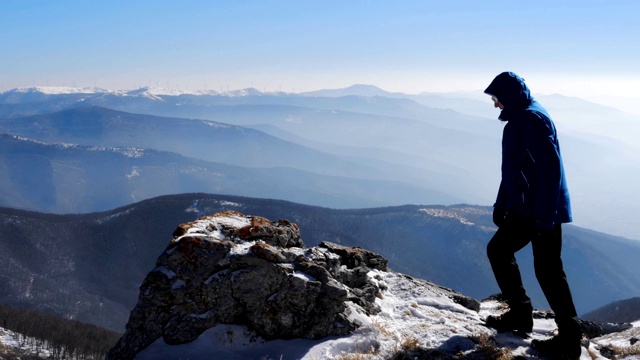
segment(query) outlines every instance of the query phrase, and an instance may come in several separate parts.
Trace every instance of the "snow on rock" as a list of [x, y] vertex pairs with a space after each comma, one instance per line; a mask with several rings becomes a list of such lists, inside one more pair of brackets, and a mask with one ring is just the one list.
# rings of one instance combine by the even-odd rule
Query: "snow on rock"
[[[373, 269], [367, 272], [367, 277], [383, 289], [375, 301], [381, 310], [376, 314], [367, 314], [352, 303], [347, 305], [351, 317], [361, 324], [359, 328], [342, 337], [331, 336], [321, 339], [278, 339], [267, 341], [245, 326], [219, 324], [206, 331], [192, 343], [172, 346], [159, 339], [138, 355], [135, 359], [170, 359], [179, 354], [182, 358], [197, 359], [216, 358], [237, 359], [332, 359], [350, 355], [367, 354], [366, 359], [388, 359], [404, 345], [413, 341], [423, 347], [436, 348], [451, 353], [467, 350], [472, 351], [476, 345], [470, 338], [483, 332], [490, 333], [489, 329], [481, 325], [480, 314], [476, 311], [465, 307], [453, 300], [459, 295], [453, 291], [428, 282], [397, 273], [381, 270]], [[452, 341], [452, 333], [457, 335]]]
[[[168, 345], [160, 338], [135, 358], [140, 360], [185, 358], [194, 359], [222, 358], [231, 360], [252, 359], [367, 359], [376, 360], [389, 359], [407, 349], [414, 349], [414, 356], [419, 359], [437, 358], [446, 359], [485, 359], [482, 339], [489, 339], [496, 351], [505, 354], [507, 358], [530, 359], [544, 359], [531, 346], [531, 340], [550, 338], [556, 329], [553, 319], [540, 313], [534, 320], [534, 331], [527, 340], [511, 333], [499, 334], [483, 325], [485, 316], [498, 314], [504, 310], [504, 304], [494, 300], [483, 301], [478, 312], [459, 305], [451, 296], [454, 292], [423, 280], [412, 278], [402, 274], [372, 269], [367, 275], [385, 288], [375, 302], [381, 309], [377, 314], [367, 315], [353, 310], [362, 325], [348, 335], [338, 337], [332, 336], [321, 339], [278, 339], [267, 341], [245, 326], [219, 324], [206, 331], [192, 343], [179, 345]], [[612, 345], [633, 350], [632, 339], [640, 333], [639, 322], [631, 329], [593, 339], [584, 346], [580, 360], [607, 359], [601, 352], [604, 346]], [[618, 359], [638, 359], [637, 349], [635, 355]]]
[[203, 217], [193, 222], [179, 225], [178, 229], [174, 234], [173, 243], [178, 243], [183, 237], [197, 237], [204, 240], [216, 241], [220, 241], [226, 238], [225, 230], [229, 231], [235, 229], [240, 229], [250, 225], [252, 220], [239, 213], [230, 212], [226, 212]]
[[369, 275], [372, 269], [384, 272], [387, 268], [387, 260], [369, 251], [325, 242], [314, 248], [305, 248], [296, 225], [286, 220], [273, 222], [258, 216], [249, 216], [233, 211], [225, 211], [178, 226], [173, 239], [141, 285], [138, 303], [132, 312], [124, 335], [108, 355], [107, 359], [132, 359], [139, 352], [160, 339], [167, 344], [177, 345], [195, 342], [212, 328], [222, 324], [245, 325], [253, 331], [252, 337], [270, 340], [299, 338], [314, 339], [346, 335], [370, 321], [369, 316], [381, 311], [375, 301], [385, 286], [380, 274]]
[[622, 332], [614, 332], [602, 336], [592, 340], [592, 343], [603, 349], [599, 352], [603, 353], [615, 348], [624, 350], [631, 353], [635, 353], [635, 356], [625, 357], [617, 357], [620, 359], [640, 359], [640, 320], [632, 323], [632, 327]]
[[[531, 340], [552, 337], [556, 328], [550, 312], [535, 311], [534, 330], [527, 340], [510, 333], [499, 334], [483, 325], [485, 317], [505, 311], [505, 305], [493, 298], [479, 302], [442, 286], [388, 270], [386, 259], [367, 250], [323, 242], [318, 247], [306, 248], [300, 238], [297, 226], [285, 220], [271, 222], [264, 218], [226, 211], [179, 226], [171, 242], [141, 286], [139, 301], [131, 314], [126, 333], [109, 353], [107, 359], [281, 359], [386, 359], [395, 358], [485, 359], [490, 352], [494, 358], [541, 359], [531, 345]], [[630, 327], [614, 327], [611, 331], [595, 326], [600, 333], [584, 343], [581, 360], [605, 359], [609, 348], [623, 349], [634, 356], [634, 339], [638, 337], [638, 323]]]

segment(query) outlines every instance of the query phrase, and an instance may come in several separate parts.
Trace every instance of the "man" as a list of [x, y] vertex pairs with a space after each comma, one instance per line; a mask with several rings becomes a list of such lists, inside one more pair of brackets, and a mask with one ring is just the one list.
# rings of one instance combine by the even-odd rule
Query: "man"
[[562, 235], [561, 224], [572, 221], [569, 195], [555, 126], [547, 112], [531, 95], [523, 79], [511, 72], [505, 72], [498, 75], [484, 92], [491, 96], [495, 107], [501, 109], [499, 119], [505, 122], [502, 141], [502, 177], [496, 201], [494, 205], [493, 220], [498, 229], [488, 245], [487, 252], [496, 280], [509, 307], [507, 312], [498, 317], [490, 316], [485, 323], [499, 332], [512, 331], [525, 337], [532, 331], [533, 323], [531, 302], [524, 289], [515, 254], [529, 243], [532, 244], [535, 272], [538, 281], [555, 316], [555, 320], [558, 327], [558, 335], [551, 339], [542, 341], [534, 340], [532, 345], [540, 352], [566, 359], [579, 359], [581, 352], [580, 342], [582, 335], [571, 293], [566, 278], [561, 258]]

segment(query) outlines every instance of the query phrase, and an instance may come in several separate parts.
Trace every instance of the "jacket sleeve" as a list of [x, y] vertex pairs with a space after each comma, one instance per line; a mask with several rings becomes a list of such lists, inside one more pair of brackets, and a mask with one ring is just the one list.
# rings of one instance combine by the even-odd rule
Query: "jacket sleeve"
[[527, 137], [527, 148], [530, 152], [534, 167], [533, 175], [535, 183], [534, 204], [534, 214], [538, 227], [543, 228], [552, 228], [556, 209], [561, 190], [562, 180], [562, 167], [561, 160], [555, 127], [549, 118], [542, 114], [536, 113], [532, 113], [529, 124], [530, 136]]

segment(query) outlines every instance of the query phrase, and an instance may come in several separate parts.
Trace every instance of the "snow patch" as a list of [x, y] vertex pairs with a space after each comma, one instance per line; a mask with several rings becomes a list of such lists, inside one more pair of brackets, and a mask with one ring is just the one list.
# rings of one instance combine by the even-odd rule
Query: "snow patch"
[[133, 178], [138, 177], [140, 176], [140, 172], [139, 172], [137, 167], [135, 165], [133, 168], [132, 166], [131, 172], [128, 174], [126, 176], [128, 180], [132, 180]]
[[[34, 338], [24, 336], [16, 332], [0, 327], [0, 355], [4, 354], [5, 350], [3, 347], [18, 349], [25, 354], [37, 356], [37, 358], [48, 359], [51, 357], [52, 350], [50, 346], [41, 342]], [[5, 357], [0, 357], [0, 359], [5, 359]], [[16, 358], [20, 360], [20, 357]]]
[[224, 206], [228, 206], [239, 207], [242, 205], [240, 204], [235, 202], [227, 201], [220, 201], [220, 205]]
[[249, 253], [250, 249], [255, 243], [254, 241], [250, 242], [247, 242], [239, 244], [237, 242], [236, 244], [231, 250], [227, 256], [238, 256], [245, 255]]
[[232, 125], [220, 123], [216, 122], [203, 120], [202, 122], [203, 124], [211, 127], [220, 128], [230, 128], [231, 126]]
[[[479, 313], [461, 307], [437, 288], [417, 286], [412, 279], [401, 274], [373, 270], [368, 274], [370, 279], [385, 284], [387, 288], [376, 301], [382, 312], [369, 317], [355, 304], [346, 302], [348, 316], [353, 320], [357, 321], [363, 325], [345, 337], [329, 337], [317, 340], [301, 339], [265, 341], [244, 326], [220, 324], [208, 330], [192, 343], [180, 345], [168, 345], [160, 338], [135, 358], [140, 360], [187, 359], [224, 359], [233, 360], [256, 359], [286, 359], [325, 360], [340, 358], [358, 358], [380, 360], [392, 358], [406, 341], [412, 341], [422, 348], [445, 349], [464, 355], [476, 347], [472, 339], [484, 334], [495, 337], [498, 346], [511, 350], [511, 356], [527, 360], [540, 358], [531, 347], [531, 340], [549, 338], [556, 328], [553, 319], [534, 319], [534, 331], [528, 340], [509, 333], [499, 334], [482, 324], [487, 315], [498, 315], [502, 310], [501, 304], [495, 301], [482, 301]], [[593, 339], [589, 348], [592, 358], [585, 347], [580, 360], [605, 359], [593, 344], [617, 344], [626, 339], [625, 347], [629, 347], [630, 333], [626, 332]], [[640, 321], [631, 330], [639, 331]], [[212, 281], [215, 274], [206, 281]]]
[[298, 278], [300, 278], [306, 281], [317, 281], [314, 277], [303, 272], [295, 270], [292, 275]]
[[431, 216], [441, 218], [445, 218], [454, 219], [465, 225], [474, 225], [474, 223], [454, 212], [449, 210], [441, 209], [424, 208], [417, 210], [426, 213]]
[[169, 279], [171, 279], [175, 277], [176, 275], [176, 273], [172, 270], [164, 266], [162, 266], [155, 268], [153, 271], [159, 272], [166, 276]]
[[87, 148], [87, 150], [101, 152], [99, 151], [111, 152], [123, 155], [129, 158], [141, 158], [144, 154], [144, 149], [140, 148], [118, 148], [110, 147], [96, 146], [92, 146]]
[[184, 280], [180, 279], [177, 279], [172, 285], [171, 290], [177, 290], [175, 289], [185, 288], [186, 284]]
[[[198, 237], [204, 240], [215, 241], [223, 241], [226, 237], [224, 230], [229, 228], [238, 229], [252, 224], [246, 216], [225, 214], [218, 216], [210, 216], [199, 219], [191, 223], [187, 232], [173, 241], [178, 242], [185, 237]], [[195, 207], [193, 211], [198, 209]]]

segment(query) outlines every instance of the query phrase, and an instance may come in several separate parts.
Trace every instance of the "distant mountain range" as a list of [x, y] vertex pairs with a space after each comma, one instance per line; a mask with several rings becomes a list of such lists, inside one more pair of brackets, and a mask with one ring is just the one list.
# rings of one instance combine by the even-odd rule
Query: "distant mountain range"
[[[288, 141], [266, 133], [241, 126], [225, 124], [211, 121], [171, 118], [134, 114], [94, 107], [80, 107], [53, 113], [0, 121], [0, 131], [52, 143], [63, 142], [89, 146], [134, 147], [174, 152], [187, 157], [237, 166], [256, 168], [284, 168], [316, 174], [317, 181], [298, 181], [309, 189], [311, 184], [318, 184], [315, 192], [335, 193], [346, 200], [339, 203], [325, 201], [325, 197], [303, 196], [316, 205], [346, 207], [397, 205], [408, 203], [441, 203], [448, 204], [469, 201], [475, 203], [490, 201], [476, 195], [478, 184], [467, 180], [471, 173], [469, 169], [442, 161], [442, 151], [428, 151], [437, 146], [424, 139], [415, 143], [424, 148], [424, 155], [408, 153], [402, 149], [389, 149], [351, 145], [338, 147], [325, 145], [322, 149], [311, 148], [302, 141]], [[342, 125], [342, 132], [363, 133], [371, 132], [370, 136], [359, 135], [365, 142], [367, 137], [376, 137], [382, 142], [387, 140], [386, 130], [396, 126], [408, 135], [421, 129], [434, 140], [448, 138], [438, 128], [415, 120], [380, 118], [376, 129], [368, 131], [368, 117], [363, 114], [356, 124], [352, 116], [337, 114], [338, 118], [333, 125], [324, 125], [329, 119], [303, 108], [304, 113], [316, 117], [313, 124], [305, 125], [309, 132], [334, 131]], [[344, 178], [342, 185], [338, 183], [329, 189], [323, 188], [326, 175]], [[240, 195], [273, 196], [268, 189], [246, 188], [248, 192]], [[283, 199], [300, 201], [302, 194], [291, 189]], [[276, 178], [271, 181], [274, 187], [288, 182], [296, 183], [297, 178], [289, 178], [286, 182]], [[268, 116], [269, 110], [252, 109], [262, 116]], [[350, 204], [349, 200], [358, 197], [362, 200]], [[335, 133], [335, 137], [347, 135]], [[278, 133], [272, 126], [271, 131]]]
[[[70, 143], [88, 146], [135, 148], [175, 153], [184, 157], [243, 168], [285, 168], [292, 173], [303, 172], [304, 176], [289, 175], [283, 187], [282, 176], [262, 176], [262, 188], [244, 186], [240, 192], [221, 190], [215, 192], [262, 197], [271, 197], [323, 206], [350, 208], [408, 204], [492, 204], [499, 180], [501, 123], [496, 120], [497, 112], [481, 94], [407, 94], [386, 92], [371, 85], [358, 85], [347, 88], [298, 94], [261, 92], [253, 89], [224, 92], [210, 91], [188, 92], [143, 87], [132, 91], [109, 91], [101, 89], [39, 88], [17, 89], [0, 93], [0, 132], [50, 143]], [[635, 140], [640, 132], [640, 117], [578, 99], [556, 95], [537, 97], [551, 112], [559, 130], [574, 208], [576, 225], [640, 240], [640, 228], [633, 214], [640, 213], [636, 184], [640, 181], [640, 150]], [[43, 211], [59, 211], [55, 208], [5, 200], [4, 205]], [[128, 193], [114, 194], [115, 198], [141, 200]], [[191, 187], [187, 191], [211, 191], [204, 187]], [[68, 209], [62, 211], [81, 212], [88, 208]], [[176, 188], [166, 194], [183, 192]], [[103, 206], [88, 211], [107, 210]], [[113, 189], [125, 189], [120, 184]]]
[[[168, 244], [177, 225], [223, 210], [234, 210], [250, 215], [259, 215], [273, 220], [286, 219], [299, 225], [304, 243], [312, 247], [324, 240], [351, 246], [361, 246], [386, 257], [392, 270], [435, 282], [481, 300], [498, 291], [486, 257], [486, 245], [495, 230], [491, 223], [490, 208], [475, 206], [424, 206], [412, 205], [354, 210], [337, 210], [276, 200], [250, 198], [224, 195], [184, 194], [158, 197], [105, 212], [73, 215], [59, 215], [0, 208], [0, 303], [31, 308], [121, 331], [138, 295], [138, 287], [145, 276], [154, 266], [155, 260]], [[630, 298], [640, 293], [639, 272], [640, 243], [567, 225], [565, 232], [563, 255], [565, 267], [579, 313], [584, 313], [617, 300]], [[537, 308], [548, 308], [534, 277], [530, 248], [526, 248], [518, 255], [526, 285]]]
[[[449, 203], [456, 199], [452, 196], [433, 192], [414, 186], [393, 181], [371, 180], [324, 175], [290, 168], [259, 168], [243, 167], [185, 157], [171, 152], [129, 147], [115, 147], [76, 145], [61, 143], [46, 143], [16, 136], [0, 135], [0, 205], [56, 213], [70, 213], [104, 211], [145, 199], [167, 194], [198, 192], [249, 195], [259, 197], [269, 196], [305, 203], [314, 203], [337, 208], [351, 206], [364, 207], [385, 205], [391, 202], [407, 203], [417, 198], [434, 199]], [[233, 156], [233, 146], [229, 146], [229, 156]], [[381, 188], [390, 189], [386, 192], [379, 192]]]

